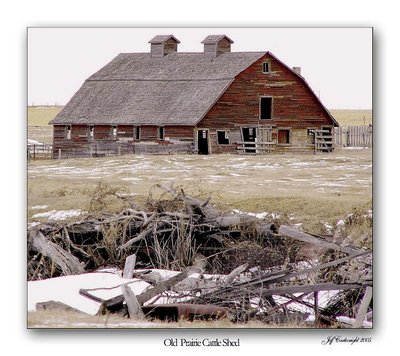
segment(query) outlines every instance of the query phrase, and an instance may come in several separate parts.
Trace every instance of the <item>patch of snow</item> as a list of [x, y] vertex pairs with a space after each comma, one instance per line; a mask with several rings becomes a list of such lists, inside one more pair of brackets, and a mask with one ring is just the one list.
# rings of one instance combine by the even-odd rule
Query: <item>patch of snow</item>
[[327, 222], [325, 222], [324, 224], [325, 230], [326, 228], [327, 233], [332, 233], [333, 229], [332, 225], [331, 225]]
[[268, 216], [272, 218], [273, 219], [278, 219], [282, 216], [280, 214], [276, 213], [270, 213], [266, 212], [258, 213], [249, 212], [245, 212], [235, 209], [233, 209], [232, 212], [233, 213], [241, 214], [251, 216], [253, 216], [260, 219], [263, 219]]
[[36, 226], [41, 224], [38, 222], [33, 222], [28, 224], [28, 229], [31, 228], [32, 228]]
[[32, 218], [46, 218], [51, 221], [56, 221], [63, 220], [67, 219], [71, 217], [76, 217], [81, 215], [82, 214], [87, 213], [80, 210], [81, 209], [77, 209], [75, 210], [60, 210], [62, 211], [52, 210], [47, 212], [39, 213], [33, 215]]
[[312, 185], [317, 185], [321, 187], [321, 186], [336, 187], [348, 187], [351, 185], [336, 183], [338, 182], [313, 182]]
[[97, 272], [71, 276], [65, 276], [36, 281], [32, 281], [28, 282], [28, 311], [32, 311], [36, 310], [36, 304], [41, 302], [52, 301], [50, 300], [61, 302], [83, 312], [94, 316], [98, 311], [100, 303], [92, 300], [78, 293], [80, 289], [87, 289], [102, 288], [102, 289], [89, 292], [92, 294], [103, 299], [110, 299], [123, 293], [119, 285], [130, 282], [129, 286], [136, 295], [140, 294], [151, 285], [138, 279], [124, 279], [113, 273]]
[[46, 205], [39, 205], [31, 207], [32, 210], [39, 210], [48, 208], [48, 206]]
[[242, 177], [246, 175], [243, 174], [231, 173], [228, 175], [235, 177]]
[[30, 145], [43, 145], [45, 144], [36, 140], [31, 139], [27, 139], [27, 144]]
[[357, 150], [370, 149], [367, 147], [343, 147], [343, 149], [348, 150]]
[[225, 177], [218, 175], [209, 175], [208, 178], [215, 179], [222, 179]]

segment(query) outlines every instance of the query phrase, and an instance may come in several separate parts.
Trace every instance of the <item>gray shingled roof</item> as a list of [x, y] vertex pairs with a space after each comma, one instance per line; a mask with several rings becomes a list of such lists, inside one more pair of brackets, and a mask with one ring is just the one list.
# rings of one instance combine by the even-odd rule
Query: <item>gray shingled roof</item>
[[236, 76], [264, 55], [266, 52], [224, 53], [216, 58], [205, 58], [203, 53], [178, 53], [170, 54], [161, 58], [152, 58], [149, 53], [120, 54], [104, 67], [87, 79], [78, 91], [50, 124], [130, 124], [143, 125], [147, 124], [162, 125], [195, 125], [203, 118], [212, 106], [225, 91]]
[[149, 43], [163, 43], [170, 39], [170, 38], [174, 39], [177, 43], [181, 43], [180, 42], [175, 36], [171, 35], [157, 35], [148, 42]]
[[226, 38], [230, 43], [234, 43], [228, 36], [224, 35], [210, 35], [206, 37], [201, 43], [206, 44], [211, 44], [218, 43], [221, 39]]
[[242, 71], [264, 55], [267, 52], [231, 52], [223, 54], [215, 58], [205, 58], [203, 53], [179, 53], [179, 52], [157, 58], [151, 57], [149, 53], [133, 53], [120, 54], [112, 61], [89, 78], [88, 80], [201, 80], [232, 79]]
[[216, 98], [225, 91], [231, 82], [230, 80], [216, 80], [214, 81], [86, 81], [80, 89], [73, 97], [61, 113], [53, 120], [53, 124], [105, 124], [166, 125], [195, 125], [212, 106]]

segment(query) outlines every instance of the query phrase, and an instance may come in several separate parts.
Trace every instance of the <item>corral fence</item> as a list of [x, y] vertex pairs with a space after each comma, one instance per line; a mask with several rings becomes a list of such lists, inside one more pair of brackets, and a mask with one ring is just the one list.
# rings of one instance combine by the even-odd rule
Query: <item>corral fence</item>
[[357, 126], [339, 127], [335, 128], [334, 133], [334, 143], [339, 146], [346, 147], [372, 147], [373, 143], [373, 125], [367, 125], [365, 126]]
[[60, 148], [56, 147], [53, 153], [53, 158], [57, 159], [68, 158], [98, 157], [118, 156], [119, 155], [131, 154], [134, 153], [134, 149], [133, 145], [128, 143], [107, 142], [103, 142], [98, 144], [79, 144], [69, 143], [68, 145], [64, 145]]
[[194, 153], [194, 148], [192, 143], [168, 144], [151, 144], [135, 143], [137, 144], [118, 142], [106, 142], [104, 143], [99, 143], [87, 145], [70, 145], [55, 149], [53, 154], [53, 158], [67, 158], [90, 157], [100, 157], [117, 156], [129, 154], [165, 154], [188, 153]]
[[187, 153], [191, 154], [195, 153], [194, 144], [186, 142], [171, 144], [150, 144], [138, 143], [136, 144], [120, 142], [100, 142], [102, 143], [88, 144], [80, 144], [74, 143], [64, 144], [59, 147], [53, 147], [52, 145], [44, 144], [28, 144], [27, 153], [28, 162], [32, 160], [43, 159], [59, 159], [72, 158], [95, 157], [102, 157], [117, 156], [129, 154], [172, 154]]
[[28, 163], [30, 160], [45, 159], [51, 159], [52, 157], [53, 150], [53, 146], [48, 144], [28, 144], [27, 149], [27, 155]]

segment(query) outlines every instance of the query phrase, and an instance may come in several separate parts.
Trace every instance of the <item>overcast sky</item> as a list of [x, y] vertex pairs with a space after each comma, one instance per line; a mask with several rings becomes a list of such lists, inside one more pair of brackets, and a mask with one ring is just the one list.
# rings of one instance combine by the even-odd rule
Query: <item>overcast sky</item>
[[150, 48], [148, 41], [157, 34], [174, 34], [180, 41], [178, 51], [199, 52], [203, 50], [202, 40], [209, 34], [225, 34], [233, 40], [232, 51], [270, 51], [290, 67], [297, 66], [302, 67], [302, 74], [316, 94], [320, 97], [325, 106], [331, 109], [372, 109], [372, 28], [366, 28], [28, 28], [28, 105], [41, 105], [66, 104], [87, 78], [122, 52], [148, 52]]

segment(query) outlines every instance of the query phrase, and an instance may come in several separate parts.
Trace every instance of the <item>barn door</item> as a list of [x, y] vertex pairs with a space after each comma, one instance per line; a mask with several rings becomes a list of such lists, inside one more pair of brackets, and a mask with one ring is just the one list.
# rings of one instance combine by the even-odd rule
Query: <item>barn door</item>
[[208, 155], [209, 153], [209, 134], [208, 130], [200, 130], [202, 129], [198, 130], [198, 135], [197, 139], [198, 143], [198, 154], [204, 155]]
[[246, 154], [247, 153], [256, 153], [256, 146], [255, 144], [257, 135], [256, 132], [256, 128], [254, 127], [242, 127], [242, 131], [243, 139]]

